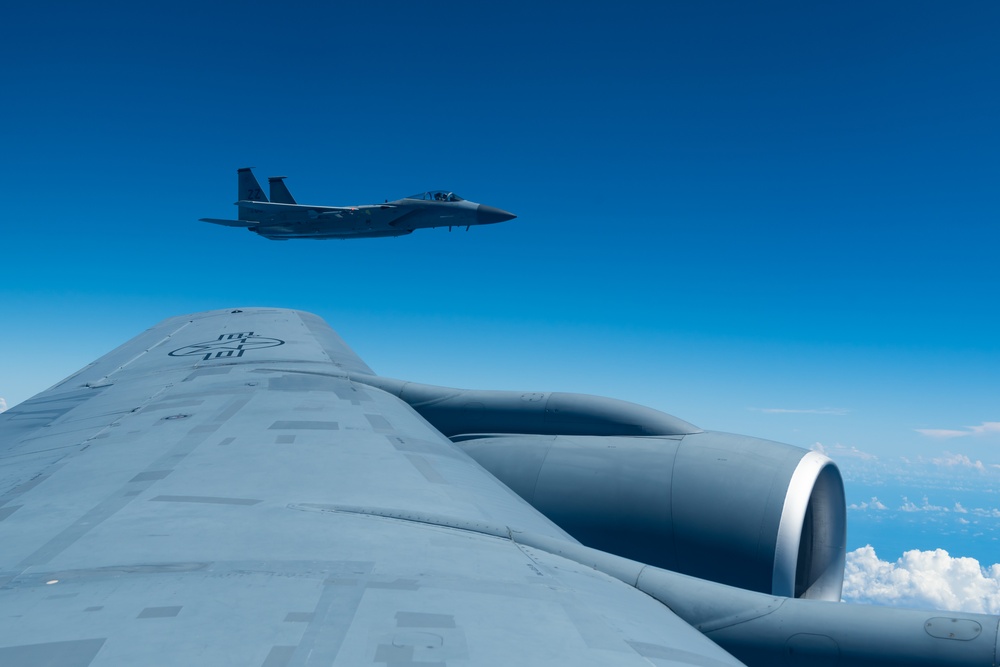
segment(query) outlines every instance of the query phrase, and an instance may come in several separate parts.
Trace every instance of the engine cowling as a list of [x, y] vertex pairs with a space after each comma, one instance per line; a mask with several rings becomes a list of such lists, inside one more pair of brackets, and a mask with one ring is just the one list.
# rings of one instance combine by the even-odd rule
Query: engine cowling
[[351, 379], [396, 395], [529, 503], [587, 546], [669, 570], [754, 591], [789, 597], [840, 600], [846, 551], [846, 512], [842, 479], [836, 465], [823, 455], [785, 444], [745, 436], [707, 431], [661, 411], [619, 400], [579, 394], [456, 389], [353, 373]]
[[452, 437], [460, 447], [518, 494], [585, 545], [670, 570], [750, 590], [790, 597], [839, 600], [842, 588], [846, 541], [846, 515], [842, 477], [834, 463], [820, 454], [776, 442], [718, 432], [701, 432], [671, 437], [632, 437], [494, 434]]

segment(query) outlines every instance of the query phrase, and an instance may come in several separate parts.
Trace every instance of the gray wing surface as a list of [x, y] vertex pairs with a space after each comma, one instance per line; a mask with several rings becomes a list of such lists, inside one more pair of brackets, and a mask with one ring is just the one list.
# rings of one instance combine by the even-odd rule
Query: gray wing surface
[[524, 531], [566, 544], [573, 540], [480, 467], [402, 401], [378, 389], [350, 381], [350, 373], [373, 373], [320, 318], [291, 310], [250, 308], [203, 313], [166, 320], [45, 392], [0, 416], [0, 665], [231, 665], [271, 667], [310, 665], [741, 665], [656, 600], [617, 579], [552, 553], [514, 543], [510, 531]]

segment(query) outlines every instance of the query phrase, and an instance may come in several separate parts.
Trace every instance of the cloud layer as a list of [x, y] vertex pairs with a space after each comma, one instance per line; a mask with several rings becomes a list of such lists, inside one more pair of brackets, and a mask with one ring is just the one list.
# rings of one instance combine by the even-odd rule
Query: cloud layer
[[872, 546], [868, 545], [847, 554], [843, 598], [847, 602], [996, 614], [1000, 613], [1000, 563], [984, 568], [975, 558], [952, 558], [946, 550], [922, 551], [914, 550], [905, 552], [895, 563], [880, 560]]
[[3, 397], [0, 397], [0, 412], [4, 412], [8, 407], [6, 401]]
[[833, 415], [841, 416], [849, 414], [850, 410], [843, 408], [808, 408], [804, 409], [788, 408], [749, 408], [763, 413], [772, 414], [810, 414]]
[[863, 461], [875, 461], [878, 457], [872, 454], [863, 451], [854, 446], [849, 447], [838, 443], [831, 446], [826, 446], [817, 441], [812, 447], [812, 449], [835, 460], [852, 459], [859, 459]]
[[980, 425], [963, 427], [963, 429], [914, 429], [918, 432], [926, 436], [934, 438], [945, 439], [970, 436], [985, 436], [995, 434], [1000, 434], [1000, 422], [987, 422], [983, 421]]

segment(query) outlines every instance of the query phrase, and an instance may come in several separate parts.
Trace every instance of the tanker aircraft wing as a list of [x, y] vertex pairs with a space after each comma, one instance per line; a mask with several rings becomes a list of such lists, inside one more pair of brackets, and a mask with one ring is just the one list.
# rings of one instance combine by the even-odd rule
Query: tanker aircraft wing
[[271, 240], [302, 238], [318, 240], [402, 236], [423, 228], [446, 227], [464, 227], [468, 230], [471, 226], [497, 223], [513, 219], [515, 215], [497, 208], [465, 200], [452, 192], [440, 190], [424, 192], [381, 204], [350, 206], [317, 206], [297, 203], [284, 182], [285, 176], [269, 177], [271, 199], [265, 196], [250, 168], [238, 169], [238, 219], [201, 218], [204, 222], [247, 229]]
[[[802, 597], [839, 597], [839, 582], [827, 581], [842, 562], [836, 469], [828, 459], [775, 443], [706, 432], [672, 416], [611, 399], [554, 393], [464, 392], [377, 376], [322, 320], [305, 312], [245, 307], [166, 319], [58, 384], [0, 416], [0, 665], [55, 665], [68, 667], [229, 665], [277, 667], [308, 665], [694, 665], [703, 666], [847, 664], [993, 665], [998, 653], [996, 616], [882, 609], [776, 595], [771, 587]], [[763, 472], [764, 501], [741, 494], [752, 486], [726, 482], [715, 487], [717, 497], [732, 492], [732, 511], [762, 512], [745, 562], [729, 562], [729, 570], [753, 569], [747, 590], [692, 577], [583, 545], [535, 508], [592, 502], [571, 476], [586, 471], [601, 504], [601, 481], [615, 485], [617, 496], [657, 507], [673, 496], [678, 520], [667, 532], [709, 534], [688, 521], [698, 504], [679, 502], [680, 480], [664, 497], [614, 474], [630, 472], [626, 462], [607, 467], [603, 458], [635, 446], [642, 466], [675, 465], [699, 481], [697, 461], [734, 461], [745, 479]], [[468, 450], [517, 485], [519, 471], [533, 477], [530, 505], [468, 454]], [[497, 444], [517, 454], [533, 441], [544, 451], [506, 462], [483, 434], [493, 430]], [[680, 543], [662, 546], [683, 569]], [[772, 555], [761, 576], [754, 553]], [[620, 528], [627, 533], [632, 517], [616, 516]], [[729, 530], [744, 549], [739, 526]], [[617, 510], [606, 504], [602, 521]]]
[[570, 545], [575, 542], [468, 457], [399, 398], [350, 378], [372, 372], [318, 317], [288, 310], [246, 309], [211, 312], [166, 320], [47, 391], [0, 415], [0, 665], [264, 665], [646, 665], [662, 656], [698, 656], [716, 666], [740, 664], [657, 601], [612, 577], [554, 554], [521, 545], [510, 536], [522, 530]]

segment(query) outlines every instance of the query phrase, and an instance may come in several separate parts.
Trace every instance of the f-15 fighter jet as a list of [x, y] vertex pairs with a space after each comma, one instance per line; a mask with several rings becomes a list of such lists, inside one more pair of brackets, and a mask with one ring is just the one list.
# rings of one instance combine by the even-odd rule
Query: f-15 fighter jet
[[228, 226], [245, 228], [271, 240], [285, 240], [295, 238], [322, 239], [339, 239], [402, 236], [422, 228], [447, 227], [465, 227], [502, 222], [513, 219], [515, 215], [501, 209], [468, 201], [449, 191], [429, 191], [382, 204], [339, 207], [305, 205], [297, 203], [285, 185], [283, 176], [269, 177], [270, 202], [249, 167], [238, 170], [238, 220], [203, 218], [202, 221]]

